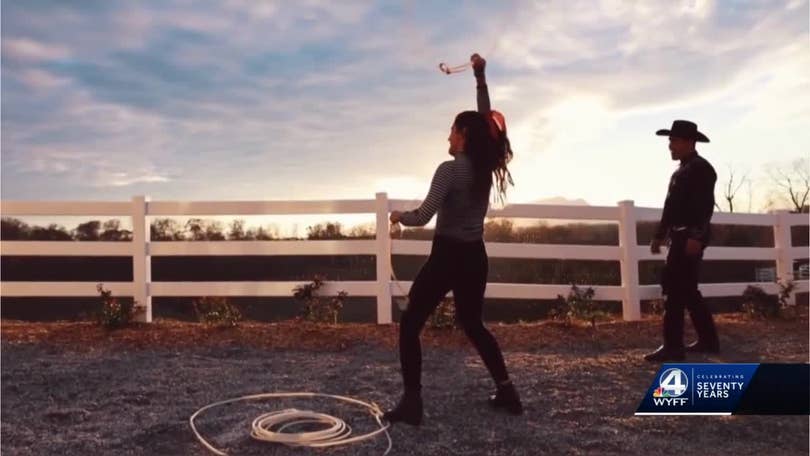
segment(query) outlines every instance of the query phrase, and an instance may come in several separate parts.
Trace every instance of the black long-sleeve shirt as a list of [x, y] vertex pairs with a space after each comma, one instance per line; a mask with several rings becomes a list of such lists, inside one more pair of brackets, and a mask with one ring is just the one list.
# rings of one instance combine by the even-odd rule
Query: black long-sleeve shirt
[[[464, 241], [476, 241], [483, 237], [483, 224], [489, 205], [489, 193], [484, 197], [475, 194], [472, 189], [475, 175], [472, 161], [463, 153], [458, 153], [453, 159], [441, 163], [434, 174], [428, 194], [418, 209], [402, 213], [400, 221], [404, 226], [424, 226], [438, 211], [436, 234]], [[477, 86], [477, 110], [485, 116], [490, 116], [490, 103], [487, 86], [483, 84]]]
[[710, 224], [715, 204], [714, 195], [714, 188], [717, 178], [716, 172], [709, 162], [696, 153], [682, 161], [678, 169], [672, 174], [662, 216], [655, 235], [656, 239], [662, 240], [669, 236], [671, 228], [685, 227], [689, 238], [699, 240], [705, 247], [711, 239]]

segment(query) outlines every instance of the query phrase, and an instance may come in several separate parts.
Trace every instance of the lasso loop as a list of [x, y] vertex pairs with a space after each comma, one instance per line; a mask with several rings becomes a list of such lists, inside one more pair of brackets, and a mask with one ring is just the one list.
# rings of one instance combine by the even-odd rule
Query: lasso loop
[[453, 66], [449, 66], [443, 62], [439, 64], [439, 69], [443, 72], [448, 75], [455, 73], [462, 72], [466, 70], [467, 68], [471, 66], [471, 63], [466, 63], [461, 65]]

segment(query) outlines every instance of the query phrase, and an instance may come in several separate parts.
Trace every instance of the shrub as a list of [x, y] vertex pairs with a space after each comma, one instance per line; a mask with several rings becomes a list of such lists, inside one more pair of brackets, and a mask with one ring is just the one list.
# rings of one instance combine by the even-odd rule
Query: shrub
[[317, 291], [323, 286], [324, 280], [320, 275], [316, 275], [311, 283], [308, 283], [297, 286], [293, 289], [295, 299], [302, 302], [302, 309], [300, 318], [305, 321], [318, 322], [326, 322], [337, 324], [340, 312], [343, 308], [348, 295], [346, 291], [340, 291], [337, 296], [333, 297], [327, 301], [322, 299], [317, 295]]
[[569, 326], [576, 320], [590, 321], [592, 328], [596, 329], [596, 321], [608, 318], [608, 314], [599, 308], [593, 298], [595, 294], [594, 289], [590, 287], [583, 289], [572, 283], [571, 290], [566, 298], [559, 294], [551, 312], [552, 318], [564, 321]]
[[651, 301], [650, 309], [653, 314], [658, 316], [662, 316], [665, 311], [665, 299], [655, 299]]
[[796, 287], [795, 282], [790, 278], [783, 278], [785, 279], [780, 279], [776, 282], [779, 289], [778, 294], [778, 298], [781, 308], [785, 308], [789, 306], [790, 298]]
[[236, 327], [242, 319], [242, 316], [238, 309], [230, 303], [228, 299], [224, 297], [204, 297], [194, 301], [194, 310], [199, 322], [218, 328]]
[[444, 329], [451, 329], [455, 327], [456, 323], [456, 318], [454, 300], [451, 298], [444, 298], [439, 304], [428, 320], [428, 324], [431, 328]]
[[749, 315], [753, 317], [772, 318], [795, 318], [799, 313], [799, 309], [795, 306], [789, 304], [790, 298], [796, 287], [795, 282], [790, 278], [776, 280], [778, 288], [777, 296], [769, 295], [761, 288], [756, 286], [748, 286], [745, 290], [742, 296], [743, 300], [743, 310]]
[[105, 328], [112, 329], [120, 328], [129, 325], [138, 313], [142, 311], [142, 307], [137, 305], [137, 302], [121, 301], [112, 296], [112, 290], [105, 290], [102, 283], [98, 283], [96, 288], [100, 294], [101, 301], [101, 309], [96, 317], [97, 323]]
[[750, 285], [747, 286], [742, 295], [743, 301], [743, 309], [749, 316], [756, 317], [772, 318], [779, 315], [780, 307], [780, 302], [778, 296], [768, 295], [761, 287]]

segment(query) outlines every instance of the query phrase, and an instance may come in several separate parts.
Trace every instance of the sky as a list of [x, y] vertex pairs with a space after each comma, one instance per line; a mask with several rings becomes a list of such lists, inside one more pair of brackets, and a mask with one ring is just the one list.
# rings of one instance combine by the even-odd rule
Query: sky
[[447, 136], [455, 113], [475, 107], [474, 79], [469, 71], [447, 76], [438, 70], [438, 63], [463, 64], [476, 51], [488, 60], [487, 75], [494, 108], [505, 114], [515, 157], [510, 166], [516, 185], [509, 191], [509, 203], [526, 203], [557, 197], [606, 206], [628, 199], [642, 206], [661, 207], [669, 176], [678, 164], [670, 161], [666, 138], [653, 135], [676, 119], [692, 119], [712, 141], [697, 148], [717, 168], [721, 185], [730, 168], [751, 174], [755, 210], [768, 186], [762, 170], [807, 155], [810, 138], [810, 43], [808, 1], [675, 1], [589, 0], [516, 2], [265, 1], [251, 0], [114, 2], [89, 0], [78, 2], [38, 1], [2, 2], [2, 199], [7, 200], [129, 200], [137, 194], [156, 200], [270, 200], [373, 199], [376, 192], [386, 191], [392, 198], [423, 199], [436, 166], [447, 158]]

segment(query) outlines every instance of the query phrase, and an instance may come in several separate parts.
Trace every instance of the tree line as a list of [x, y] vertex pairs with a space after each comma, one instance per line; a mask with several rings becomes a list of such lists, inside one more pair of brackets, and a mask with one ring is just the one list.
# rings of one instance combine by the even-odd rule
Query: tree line
[[[280, 237], [278, 227], [271, 225], [264, 227], [247, 227], [244, 220], [236, 219], [226, 226], [221, 221], [190, 217], [185, 224], [171, 218], [160, 218], [152, 221], [150, 228], [150, 241], [243, 241], [375, 239], [375, 228], [373, 224], [365, 224], [347, 227], [338, 222], [323, 222], [307, 227], [305, 237]], [[512, 219], [493, 219], [486, 221], [484, 236], [487, 242], [596, 245], [618, 245], [618, 224], [614, 222], [550, 224], [542, 221], [531, 224], [516, 224]], [[60, 225], [50, 224], [45, 227], [30, 225], [16, 218], [3, 217], [0, 236], [5, 240], [54, 241], [132, 241], [132, 231], [121, 227], [121, 222], [117, 219], [102, 221], [96, 220], [80, 223], [76, 228], [69, 230]], [[773, 247], [773, 230], [766, 226], [713, 225], [713, 245]], [[412, 240], [431, 240], [435, 230], [427, 228], [407, 228], [391, 233], [391, 237]], [[653, 222], [640, 222], [637, 226], [637, 237], [640, 245], [648, 244], [657, 224]], [[797, 226], [793, 229], [794, 245], [806, 245], [807, 226]]]

